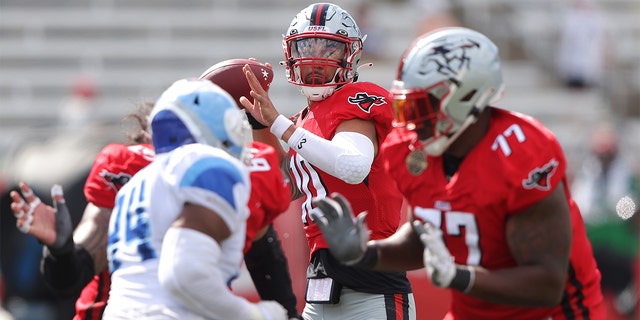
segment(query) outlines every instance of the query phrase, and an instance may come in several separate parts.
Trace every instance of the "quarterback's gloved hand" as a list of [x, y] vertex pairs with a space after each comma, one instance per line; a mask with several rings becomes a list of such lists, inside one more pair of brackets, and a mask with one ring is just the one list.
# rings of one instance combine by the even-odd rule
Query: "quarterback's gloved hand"
[[348, 202], [344, 197], [337, 193], [332, 193], [331, 197], [321, 198], [315, 198], [313, 201], [317, 208], [312, 210], [310, 214], [313, 220], [320, 228], [332, 254], [336, 259], [347, 265], [356, 265], [364, 258], [369, 238], [369, 231], [365, 222], [366, 212], [360, 213], [357, 218], [354, 217]]
[[445, 245], [442, 238], [442, 232], [436, 228], [429, 222], [423, 223], [416, 220], [413, 223], [413, 228], [425, 247], [423, 254], [424, 265], [430, 280], [435, 285], [442, 288], [452, 288], [467, 293], [471, 288], [475, 279], [475, 273], [472, 268], [455, 264], [454, 259]]
[[53, 255], [69, 253], [74, 250], [74, 245], [72, 236], [73, 228], [70, 215], [64, 199], [63, 191], [61, 185], [54, 185], [51, 189], [51, 194], [54, 204], [52, 207], [43, 203], [40, 199], [26, 183], [20, 183], [22, 197], [15, 191], [11, 192], [12, 203], [11, 208], [17, 220], [16, 225], [21, 232], [31, 235], [47, 246]]
[[273, 301], [261, 301], [251, 305], [251, 311], [250, 320], [288, 320], [287, 310], [277, 302]]

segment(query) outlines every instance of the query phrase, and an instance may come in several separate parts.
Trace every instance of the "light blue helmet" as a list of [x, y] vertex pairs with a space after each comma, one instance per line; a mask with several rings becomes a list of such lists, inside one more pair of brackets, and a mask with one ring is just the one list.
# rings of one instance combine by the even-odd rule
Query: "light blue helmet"
[[238, 108], [233, 98], [224, 90], [210, 81], [201, 79], [183, 79], [175, 82], [158, 98], [150, 115], [150, 124], [152, 140], [156, 153], [165, 153], [183, 145], [194, 143], [202, 143], [222, 149], [245, 162], [249, 153], [247, 146], [251, 141], [251, 128], [248, 122], [244, 111]]

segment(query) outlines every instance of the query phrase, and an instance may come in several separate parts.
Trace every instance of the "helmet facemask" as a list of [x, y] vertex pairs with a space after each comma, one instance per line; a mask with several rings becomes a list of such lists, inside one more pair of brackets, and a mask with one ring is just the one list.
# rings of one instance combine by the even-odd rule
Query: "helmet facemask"
[[[358, 42], [354, 42], [347, 38], [336, 35], [319, 33], [305, 33], [286, 38], [287, 66], [288, 81], [299, 86], [305, 96], [314, 101], [322, 100], [331, 95], [338, 86], [351, 82], [354, 77], [355, 72], [352, 60], [354, 55], [360, 53], [362, 45]], [[352, 49], [357, 50], [354, 54]]]
[[353, 81], [357, 74], [357, 69], [362, 51], [363, 38], [353, 18], [345, 11], [336, 5], [323, 3], [324, 4], [314, 4], [306, 8], [297, 15], [292, 22], [283, 41], [283, 45], [287, 80], [291, 83], [299, 86], [302, 94], [312, 101], [318, 101], [323, 100], [332, 94], [340, 86]]
[[235, 156], [245, 164], [249, 164], [252, 156], [250, 148], [253, 140], [252, 135], [252, 128], [248, 121], [246, 113], [242, 110], [237, 108], [235, 109], [229, 109], [225, 111], [224, 120], [225, 131], [227, 132], [228, 140], [221, 141], [224, 147], [230, 154]]
[[445, 105], [452, 95], [451, 87], [444, 82], [438, 83], [428, 88], [422, 89], [403, 89], [403, 83], [397, 80], [390, 91], [392, 97], [394, 116], [395, 119], [394, 126], [399, 127], [404, 127], [408, 130], [415, 131], [425, 147], [425, 151], [429, 154], [435, 156], [441, 155], [444, 150], [442, 147], [450, 144], [449, 137], [455, 133], [458, 127], [453, 119], [443, 111], [443, 105]]

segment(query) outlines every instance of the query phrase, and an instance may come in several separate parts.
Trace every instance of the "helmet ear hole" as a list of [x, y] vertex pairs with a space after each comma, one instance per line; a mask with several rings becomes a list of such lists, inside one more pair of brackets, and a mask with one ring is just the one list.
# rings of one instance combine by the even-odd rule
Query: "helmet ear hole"
[[161, 153], [168, 152], [182, 145], [189, 144], [197, 141], [185, 124], [176, 113], [169, 110], [161, 110], [155, 114], [152, 123], [152, 141], [156, 153]]
[[462, 102], [466, 102], [471, 101], [471, 100], [476, 93], [478, 91], [474, 89], [475, 90], [471, 90], [471, 91], [459, 100]]

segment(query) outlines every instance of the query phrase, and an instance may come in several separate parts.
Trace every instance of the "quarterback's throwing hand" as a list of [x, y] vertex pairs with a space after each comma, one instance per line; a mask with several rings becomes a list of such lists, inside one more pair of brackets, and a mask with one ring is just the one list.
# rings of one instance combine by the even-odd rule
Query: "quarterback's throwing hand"
[[313, 203], [318, 207], [310, 213], [313, 220], [320, 228], [332, 254], [338, 260], [347, 265], [353, 265], [359, 262], [363, 258], [369, 238], [369, 231], [366, 226], [365, 220], [366, 216], [366, 212], [360, 213], [357, 218], [354, 218], [350, 205], [344, 197], [337, 193], [332, 193], [331, 197], [321, 198], [314, 198]]

